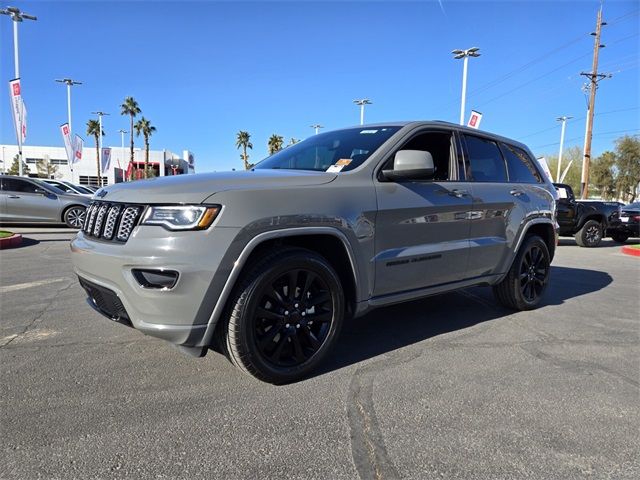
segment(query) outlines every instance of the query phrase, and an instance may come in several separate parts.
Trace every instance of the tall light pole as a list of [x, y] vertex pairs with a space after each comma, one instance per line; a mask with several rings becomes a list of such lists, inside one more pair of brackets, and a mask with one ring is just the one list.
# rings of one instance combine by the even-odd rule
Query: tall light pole
[[310, 127], [315, 129], [315, 134], [317, 134], [319, 133], [319, 129], [324, 128], [322, 125], [318, 124], [313, 124], [315, 125], [311, 125]]
[[563, 116], [556, 118], [556, 121], [562, 122], [561, 130], [560, 145], [558, 160], [557, 174], [556, 181], [560, 183], [561, 173], [561, 166], [563, 153], [564, 139], [565, 135], [566, 121], [574, 117], [572, 116]]
[[[18, 32], [18, 23], [19, 23], [26, 19], [36, 21], [37, 17], [25, 13], [15, 7], [8, 7], [5, 9], [1, 9], [0, 14], [6, 15], [10, 16], [13, 21], [14, 58], [14, 75], [16, 79], [20, 79], [19, 64], [19, 55]], [[22, 105], [19, 117], [18, 133], [17, 137], [18, 147], [18, 153], [19, 175], [23, 176], [22, 153], [22, 142], [23, 118]]]
[[360, 125], [364, 125], [364, 111], [365, 105], [368, 105], [373, 103], [368, 99], [366, 98], [362, 99], [357, 99], [352, 102], [359, 106], [360, 106]]
[[474, 47], [464, 50], [453, 50], [452, 53], [454, 55], [454, 59], [464, 59], [463, 68], [462, 92], [461, 97], [460, 122], [460, 125], [464, 125], [465, 108], [466, 98], [466, 86], [467, 82], [468, 62], [468, 57], [476, 57], [480, 56], [479, 49], [478, 47]]
[[[69, 131], [71, 132], [73, 131], [72, 126], [71, 97], [71, 87], [75, 85], [80, 85], [83, 83], [69, 78], [65, 78], [63, 79], [55, 79], [56, 82], [66, 84], [67, 88], [67, 101], [68, 119]], [[70, 166], [71, 178], [71, 182], [74, 183], [74, 176], [73, 167], [74, 159], [71, 159], [69, 166]]]
[[100, 169], [98, 173], [99, 174], [98, 179], [98, 186], [101, 187], [102, 185], [102, 166], [103, 164], [102, 159], [103, 155], [102, 150], [102, 137], [103, 133], [102, 124], [102, 117], [110, 115], [111, 114], [100, 111], [92, 112], [92, 114], [98, 115], [99, 121], [99, 133], [98, 138], [99, 142], [99, 157]]
[[[123, 130], [125, 129], [119, 129], [118, 132], [119, 133], [121, 134], [121, 152], [123, 160], [124, 160], [125, 153], [124, 146], [124, 135], [130, 132]], [[120, 162], [118, 162], [118, 165], [120, 169], [121, 167]]]

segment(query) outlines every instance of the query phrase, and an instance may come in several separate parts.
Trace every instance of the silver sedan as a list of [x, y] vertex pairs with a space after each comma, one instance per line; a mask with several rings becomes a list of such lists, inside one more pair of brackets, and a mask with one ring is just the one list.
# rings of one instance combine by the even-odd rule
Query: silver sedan
[[68, 227], [76, 229], [81, 228], [84, 222], [86, 208], [90, 202], [89, 198], [75, 194], [68, 194], [61, 190], [38, 179], [12, 176], [0, 176], [0, 222], [51, 223], [65, 222]]

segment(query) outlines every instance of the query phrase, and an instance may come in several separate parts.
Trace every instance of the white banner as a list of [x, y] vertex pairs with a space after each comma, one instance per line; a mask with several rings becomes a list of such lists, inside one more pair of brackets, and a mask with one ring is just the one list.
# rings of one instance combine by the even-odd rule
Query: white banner
[[110, 167], [111, 155], [111, 148], [105, 147], [106, 148], [102, 148], [102, 162], [101, 167], [103, 175]]
[[67, 156], [68, 161], [70, 165], [73, 163], [74, 155], [73, 144], [72, 144], [70, 128], [68, 123], [65, 123], [60, 126], [60, 128]]
[[548, 164], [545, 158], [541, 157], [537, 159], [540, 165], [550, 181], [552, 182], [554, 181], [550, 170], [548, 166]]
[[17, 140], [21, 142], [25, 129], [21, 129], [21, 121], [23, 118], [23, 112], [24, 104], [22, 100], [20, 78], [9, 81], [10, 98], [10, 102], [15, 131]]
[[477, 129], [479, 128], [480, 123], [482, 119], [482, 113], [472, 110], [471, 113], [468, 124], [468, 126]]
[[27, 111], [26, 106], [23, 99], [22, 100], [22, 143], [24, 144], [27, 134]]
[[76, 134], [74, 138], [74, 142], [73, 149], [74, 154], [73, 163], [77, 163], [81, 161], [82, 159], [84, 141], [83, 140], [80, 136]]

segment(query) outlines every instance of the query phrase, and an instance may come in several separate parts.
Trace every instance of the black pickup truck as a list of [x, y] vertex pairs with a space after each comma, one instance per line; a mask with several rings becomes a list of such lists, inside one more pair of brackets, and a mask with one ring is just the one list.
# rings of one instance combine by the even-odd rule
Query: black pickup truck
[[617, 202], [595, 201], [590, 200], [582, 201], [576, 200], [572, 188], [565, 184], [554, 184], [558, 195], [558, 199], [556, 205], [557, 221], [559, 225], [559, 236], [574, 236], [577, 244], [582, 247], [595, 247], [599, 245], [602, 239], [607, 233], [609, 226], [618, 222], [619, 213], [621, 204]]

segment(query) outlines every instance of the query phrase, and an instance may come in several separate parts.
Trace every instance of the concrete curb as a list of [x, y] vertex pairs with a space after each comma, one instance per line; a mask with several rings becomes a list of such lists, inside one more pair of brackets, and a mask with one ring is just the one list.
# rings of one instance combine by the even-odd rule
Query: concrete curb
[[628, 255], [640, 257], [640, 248], [634, 248], [631, 246], [623, 246], [621, 249], [622, 253]]
[[20, 234], [13, 234], [12, 236], [0, 239], [0, 249], [6, 249], [15, 247], [19, 246], [22, 242], [22, 235]]

